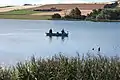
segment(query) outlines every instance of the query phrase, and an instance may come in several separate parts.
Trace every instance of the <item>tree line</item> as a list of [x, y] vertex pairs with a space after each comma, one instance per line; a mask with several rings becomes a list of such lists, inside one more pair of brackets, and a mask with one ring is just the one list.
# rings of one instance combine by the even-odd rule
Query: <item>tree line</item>
[[105, 9], [92, 10], [94, 11], [92, 12], [91, 13], [87, 15], [86, 19], [91, 20], [91, 19], [98, 20], [120, 20], [120, 9], [115, 8], [117, 9], [109, 9], [107, 8]]
[[54, 13], [56, 14], [52, 15], [52, 19], [74, 19], [83, 20], [87, 17], [85, 15], [81, 15], [81, 10], [80, 12], [79, 8], [75, 7], [77, 8], [72, 9], [69, 14], [64, 16], [65, 17], [60, 17], [62, 16], [58, 13]]
[[111, 5], [113, 6], [114, 4], [114, 9], [112, 6], [112, 8], [110, 7], [106, 7], [106, 4], [103, 9], [94, 9], [91, 13], [86, 16], [81, 14], [81, 10], [80, 12], [79, 8], [77, 8], [77, 7], [71, 10], [69, 14], [64, 16], [65, 17], [61, 17], [61, 15], [57, 13], [53, 15], [52, 14], [52, 19], [68, 19], [83, 20], [120, 20], [120, 8], [116, 8], [115, 6], [119, 5], [118, 4], [116, 1], [113, 5], [113, 2]]

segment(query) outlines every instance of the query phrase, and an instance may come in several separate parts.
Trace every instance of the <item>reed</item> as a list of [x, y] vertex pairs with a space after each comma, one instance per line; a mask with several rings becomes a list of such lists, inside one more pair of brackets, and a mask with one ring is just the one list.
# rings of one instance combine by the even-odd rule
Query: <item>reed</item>
[[108, 57], [100, 55], [101, 54], [96, 55], [88, 54], [85, 56], [84, 55], [82, 56], [78, 55], [74, 57], [69, 57], [59, 54], [60, 55], [56, 55], [51, 58], [47, 58], [45, 59], [41, 58], [37, 59], [33, 56], [30, 61], [22, 62], [17, 63], [16, 66], [15, 66], [11, 68], [4, 68], [4, 70], [1, 66], [0, 71], [0, 80], [119, 80], [120, 78], [120, 57], [116, 56], [112, 57]]

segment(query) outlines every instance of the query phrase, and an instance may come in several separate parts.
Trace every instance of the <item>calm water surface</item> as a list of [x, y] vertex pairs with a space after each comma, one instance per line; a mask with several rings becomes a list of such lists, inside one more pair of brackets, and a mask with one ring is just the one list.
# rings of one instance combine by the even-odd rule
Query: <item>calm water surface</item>
[[[81, 54], [91, 52], [96, 53], [98, 47], [101, 47], [101, 54], [108, 55], [106, 56], [111, 56], [120, 55], [120, 23], [118, 22], [96, 22], [76, 21], [58, 21], [36, 20], [9, 20], [0, 19], [0, 64], [4, 64], [2, 63], [9, 64], [13, 64], [17, 62], [17, 61], [21, 61], [26, 59], [33, 55], [45, 57], [52, 56], [55, 54], [62, 52], [66, 55], [71, 56], [75, 56], [78, 51]], [[50, 28], [54, 29], [54, 32], [60, 31], [64, 28], [67, 31], [69, 31], [69, 37], [63, 39], [55, 37], [50, 38], [45, 36], [45, 32], [47, 32]], [[95, 51], [90, 50], [95, 47]]]

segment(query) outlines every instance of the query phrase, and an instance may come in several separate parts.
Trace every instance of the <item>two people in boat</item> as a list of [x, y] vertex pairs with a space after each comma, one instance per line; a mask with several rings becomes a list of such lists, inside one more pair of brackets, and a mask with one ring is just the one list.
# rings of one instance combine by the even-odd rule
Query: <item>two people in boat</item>
[[[61, 32], [63, 34], [65, 34], [65, 32], [63, 28]], [[50, 29], [49, 32], [50, 33], [52, 34], [52, 29]], [[59, 34], [59, 32], [56, 33]]]

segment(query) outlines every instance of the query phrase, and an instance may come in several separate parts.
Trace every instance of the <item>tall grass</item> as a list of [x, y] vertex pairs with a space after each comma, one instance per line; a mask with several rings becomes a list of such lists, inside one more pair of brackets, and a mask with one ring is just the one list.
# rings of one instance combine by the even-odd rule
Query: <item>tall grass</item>
[[25, 63], [20, 62], [15, 66], [11, 68], [4, 68], [4, 70], [1, 66], [0, 71], [0, 80], [120, 80], [120, 57], [114, 56], [116, 57], [108, 57], [99, 55], [95, 56], [95, 55], [88, 54], [85, 56], [79, 56], [79, 55], [75, 57], [67, 57], [63, 55], [56, 55], [51, 58], [42, 59], [42, 58], [37, 59], [34, 57], [32, 57], [30, 61], [24, 62]]

